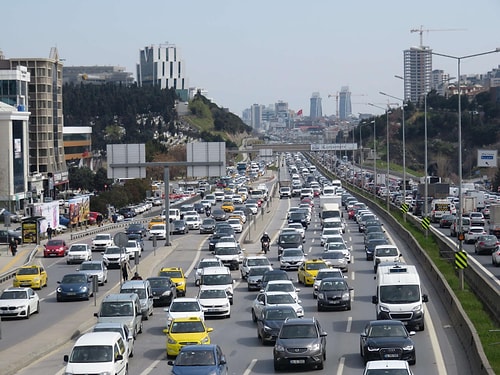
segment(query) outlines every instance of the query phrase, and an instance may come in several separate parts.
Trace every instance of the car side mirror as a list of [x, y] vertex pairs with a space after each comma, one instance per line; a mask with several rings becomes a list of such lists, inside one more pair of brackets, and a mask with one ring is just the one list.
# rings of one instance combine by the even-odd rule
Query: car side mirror
[[372, 304], [377, 304], [378, 302], [378, 297], [376, 296], [372, 296]]
[[174, 365], [174, 361], [173, 360], [169, 360], [167, 363], [168, 365], [173, 366]]
[[97, 313], [92, 314], [96, 317], [99, 317], [99, 314]]
[[168, 334], [169, 330], [170, 329], [166, 328], [162, 330], [163, 333]]
[[423, 294], [422, 296], [422, 300], [423, 302], [427, 302], [429, 301], [428, 296], [429, 295]]
[[69, 360], [69, 356], [68, 355], [64, 355], [63, 360], [64, 362], [68, 362]]

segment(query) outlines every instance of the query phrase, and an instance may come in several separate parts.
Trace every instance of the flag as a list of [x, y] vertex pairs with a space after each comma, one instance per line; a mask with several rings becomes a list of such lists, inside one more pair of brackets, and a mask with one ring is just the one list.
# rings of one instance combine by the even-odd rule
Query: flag
[[302, 110], [301, 108], [297, 113], [297, 116], [302, 116], [303, 111]]

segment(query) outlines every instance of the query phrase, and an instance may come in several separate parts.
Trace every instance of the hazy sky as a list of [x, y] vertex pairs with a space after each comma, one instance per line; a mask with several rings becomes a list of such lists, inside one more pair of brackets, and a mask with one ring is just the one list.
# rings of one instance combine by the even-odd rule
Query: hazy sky
[[[403, 97], [403, 84], [393, 75], [403, 75], [403, 50], [420, 44], [419, 33], [410, 33], [411, 29], [441, 30], [423, 32], [423, 43], [438, 52], [456, 56], [463, 56], [492, 50], [500, 46], [500, 0], [422, 0], [416, 1], [394, 0], [212, 0], [139, 0], [26, 0], [3, 3], [0, 46], [6, 58], [23, 57], [48, 57], [51, 47], [56, 46], [65, 65], [121, 65], [135, 75], [140, 49], [148, 45], [168, 42], [178, 46], [185, 62], [189, 86], [208, 89], [208, 96], [220, 106], [226, 107], [238, 115], [254, 103], [268, 105], [281, 100], [289, 103], [290, 110], [303, 109], [305, 115], [309, 115], [309, 100], [313, 92], [319, 92], [323, 100], [323, 114], [330, 115], [336, 113], [334, 95], [344, 86], [349, 86], [352, 93], [353, 113], [378, 113], [382, 111], [364, 104], [370, 102], [382, 105], [388, 101], [379, 91]], [[500, 53], [462, 60], [462, 74], [484, 73], [500, 66]], [[456, 78], [457, 60], [433, 56], [433, 69], [441, 69]]]

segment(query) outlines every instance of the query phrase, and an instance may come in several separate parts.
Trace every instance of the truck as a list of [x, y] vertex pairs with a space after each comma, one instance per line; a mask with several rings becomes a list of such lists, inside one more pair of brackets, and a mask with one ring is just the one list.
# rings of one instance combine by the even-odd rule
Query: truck
[[485, 208], [486, 204], [486, 194], [484, 191], [474, 190], [470, 190], [466, 192], [466, 196], [475, 197], [476, 197], [477, 201], [476, 202], [476, 211], [480, 211]]
[[473, 212], [477, 212], [477, 197], [473, 196], [464, 196], [462, 199], [463, 205], [462, 210], [462, 214], [465, 215], [469, 215], [469, 213]]
[[489, 235], [490, 234], [497, 236], [499, 239], [500, 237], [500, 204], [491, 204], [490, 207], [489, 231]]
[[[449, 194], [450, 185], [446, 183], [433, 183], [431, 184], [427, 184], [427, 195], [428, 197], [432, 197], [435, 199], [443, 199], [450, 195]], [[425, 183], [422, 183], [418, 185], [418, 193], [420, 197], [425, 197]]]

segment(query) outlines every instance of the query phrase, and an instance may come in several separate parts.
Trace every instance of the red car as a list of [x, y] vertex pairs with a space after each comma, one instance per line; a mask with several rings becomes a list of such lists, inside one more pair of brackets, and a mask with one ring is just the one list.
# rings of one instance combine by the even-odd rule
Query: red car
[[50, 239], [44, 246], [44, 257], [48, 257], [57, 256], [64, 257], [66, 254], [69, 248], [64, 240], [58, 239]]

